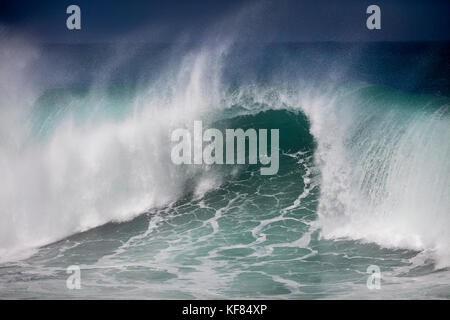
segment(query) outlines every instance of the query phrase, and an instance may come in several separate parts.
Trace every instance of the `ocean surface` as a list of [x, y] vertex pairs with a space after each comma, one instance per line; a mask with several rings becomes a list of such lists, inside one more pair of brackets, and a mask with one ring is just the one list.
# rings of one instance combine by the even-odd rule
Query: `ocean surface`
[[[34, 45], [20, 42], [6, 43], [1, 51], [0, 105], [0, 299], [121, 299], [450, 299], [450, 45], [446, 43], [289, 43], [270, 45], [209, 40], [203, 43], [139, 44]], [[192, 128], [195, 120], [202, 120], [205, 128], [280, 129], [280, 161], [278, 174], [271, 176], [260, 175], [260, 165], [174, 165], [171, 160], [171, 132], [177, 128]], [[69, 290], [66, 285], [68, 266], [80, 267], [81, 290]], [[376, 266], [381, 272], [380, 289], [370, 289], [367, 284], [369, 266]]]

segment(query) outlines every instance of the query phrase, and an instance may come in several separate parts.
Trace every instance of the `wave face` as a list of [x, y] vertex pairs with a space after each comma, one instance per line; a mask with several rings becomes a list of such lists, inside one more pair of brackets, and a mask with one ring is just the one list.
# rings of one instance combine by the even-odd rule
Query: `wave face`
[[[28, 50], [24, 57], [10, 53], [24, 52], [24, 43], [8, 43], [0, 62], [16, 79], [1, 79], [1, 107], [0, 170], [4, 181], [0, 187], [0, 270], [1, 297], [36, 297], [209, 298], [362, 298], [449, 298], [450, 225], [448, 189], [450, 185], [450, 118], [445, 67], [435, 83], [425, 81], [437, 73], [414, 70], [405, 83], [391, 69], [403, 70], [404, 60], [435, 54], [430, 61], [440, 64], [447, 47], [431, 46], [410, 50], [411, 44], [369, 46], [289, 45], [252, 48], [214, 42], [206, 44], [135, 48], [128, 59], [109, 57], [111, 50], [100, 47], [56, 47]], [[194, 120], [202, 120], [206, 128], [280, 129], [280, 171], [274, 176], [260, 176], [258, 165], [175, 166], [170, 159], [172, 130], [182, 127], [192, 129]], [[74, 263], [83, 269], [83, 290], [76, 293], [65, 288], [66, 268]], [[366, 288], [367, 266], [378, 265], [383, 273], [383, 291], [371, 291]], [[82, 70], [67, 79], [67, 65], [52, 66], [47, 57], [71, 56], [69, 66], [76, 62]], [[110, 58], [102, 66], [101, 78], [88, 72], [104, 57]], [[359, 58], [355, 66], [341, 57]], [[78, 62], [76, 49], [84, 53]], [[120, 58], [124, 52], [116, 48]]]

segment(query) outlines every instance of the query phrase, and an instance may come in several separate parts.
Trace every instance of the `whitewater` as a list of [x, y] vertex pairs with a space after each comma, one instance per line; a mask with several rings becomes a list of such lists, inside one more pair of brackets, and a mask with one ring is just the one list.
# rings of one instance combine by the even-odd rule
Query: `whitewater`
[[[166, 45], [71, 45], [37, 46], [28, 41], [12, 38], [0, 47], [0, 280], [0, 298], [356, 298], [450, 298], [450, 120], [448, 90], [448, 44], [296, 44], [262, 45], [212, 39], [199, 43], [182, 43]], [[280, 168], [275, 176], [260, 176], [260, 165], [175, 165], [171, 160], [171, 133], [178, 128], [193, 130], [195, 120], [211, 128], [280, 129]], [[78, 264], [82, 271], [82, 290], [70, 291], [65, 287], [66, 267]], [[382, 272], [382, 290], [367, 290], [367, 268], [371, 265], [378, 265]], [[406, 72], [405, 61], [424, 60], [416, 69]], [[437, 74], [426, 74], [424, 65], [431, 65]]]

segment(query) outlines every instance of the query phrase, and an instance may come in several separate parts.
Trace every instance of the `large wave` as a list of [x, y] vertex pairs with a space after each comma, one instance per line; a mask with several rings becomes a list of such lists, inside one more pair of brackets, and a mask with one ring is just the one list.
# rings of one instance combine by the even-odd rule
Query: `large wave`
[[[450, 127], [448, 98], [424, 94], [407, 93], [387, 87], [362, 83], [342, 84], [335, 77], [336, 68], [327, 79], [312, 79], [302, 74], [272, 77], [265, 75], [261, 82], [247, 75], [245, 84], [234, 84], [224, 80], [224, 72], [233, 66], [228, 59], [231, 43], [214, 42], [187, 48], [172, 48], [167, 63], [148, 79], [130, 86], [112, 83], [108, 77], [115, 69], [109, 65], [99, 79], [79, 88], [69, 87], [50, 90], [29, 75], [39, 50], [17, 42], [9, 42], [2, 45], [0, 64], [2, 69], [0, 105], [1, 109], [0, 170], [2, 177], [0, 192], [0, 254], [4, 260], [25, 249], [34, 248], [78, 232], [113, 221], [128, 220], [152, 208], [164, 206], [192, 191], [199, 198], [208, 191], [221, 185], [227, 177], [222, 171], [205, 166], [177, 167], [170, 160], [170, 133], [175, 128], [193, 126], [193, 121], [201, 119], [211, 125], [223, 119], [273, 110], [285, 110], [306, 115], [315, 144], [301, 143], [302, 148], [285, 148], [285, 152], [314, 151], [315, 169], [320, 180], [316, 226], [325, 238], [348, 238], [374, 242], [387, 247], [401, 247], [429, 252], [439, 267], [449, 266], [450, 223], [448, 189], [450, 182]], [[292, 132], [292, 124], [276, 121], [282, 138], [287, 131], [290, 139], [310, 139], [306, 132]], [[271, 117], [263, 117], [253, 126], [272, 127]], [[292, 65], [281, 69], [288, 73]], [[48, 73], [42, 73], [41, 78], [48, 78]]]

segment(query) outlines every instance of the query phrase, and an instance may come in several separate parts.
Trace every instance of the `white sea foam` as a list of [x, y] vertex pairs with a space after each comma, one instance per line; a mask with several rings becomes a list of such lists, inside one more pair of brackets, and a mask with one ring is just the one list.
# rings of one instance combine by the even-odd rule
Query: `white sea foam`
[[377, 243], [385, 247], [432, 251], [436, 268], [450, 266], [450, 201], [449, 197], [450, 177], [450, 125], [448, 101], [439, 107], [431, 107], [434, 96], [406, 94], [393, 90], [378, 88], [375, 97], [373, 90], [369, 95], [362, 87], [355, 91], [342, 95], [335, 92], [317, 97], [304, 99], [301, 104], [312, 122], [311, 131], [318, 143], [316, 161], [321, 173], [321, 190], [318, 225], [322, 228], [322, 236], [326, 238], [337, 238], [344, 237]]
[[[3, 41], [0, 50], [0, 67], [2, 74], [0, 81], [0, 134], [0, 172], [3, 180], [0, 189], [0, 256], [6, 259], [13, 253], [40, 246], [77, 232], [81, 231], [112, 221], [128, 220], [150, 208], [164, 205], [178, 198], [189, 183], [197, 194], [202, 194], [215, 185], [210, 183], [211, 174], [204, 178], [202, 168], [191, 166], [181, 168], [174, 165], [170, 159], [170, 134], [173, 128], [189, 125], [220, 102], [218, 93], [221, 69], [221, 61], [227, 48], [227, 44], [216, 45], [213, 49], [205, 50], [201, 47], [184, 54], [176, 68], [172, 67], [146, 87], [135, 97], [133, 110], [121, 119], [103, 119], [91, 121], [89, 117], [82, 123], [76, 122], [70, 109], [44, 139], [36, 139], [33, 132], [31, 106], [42, 91], [39, 84], [32, 83], [27, 75], [34, 58], [39, 54], [38, 48], [16, 41]], [[104, 72], [90, 89], [85, 101], [92, 103], [92, 110], [96, 110], [95, 103], [100, 103], [105, 95], [98, 82], [109, 77]], [[62, 70], [47, 70], [52, 73]]]

